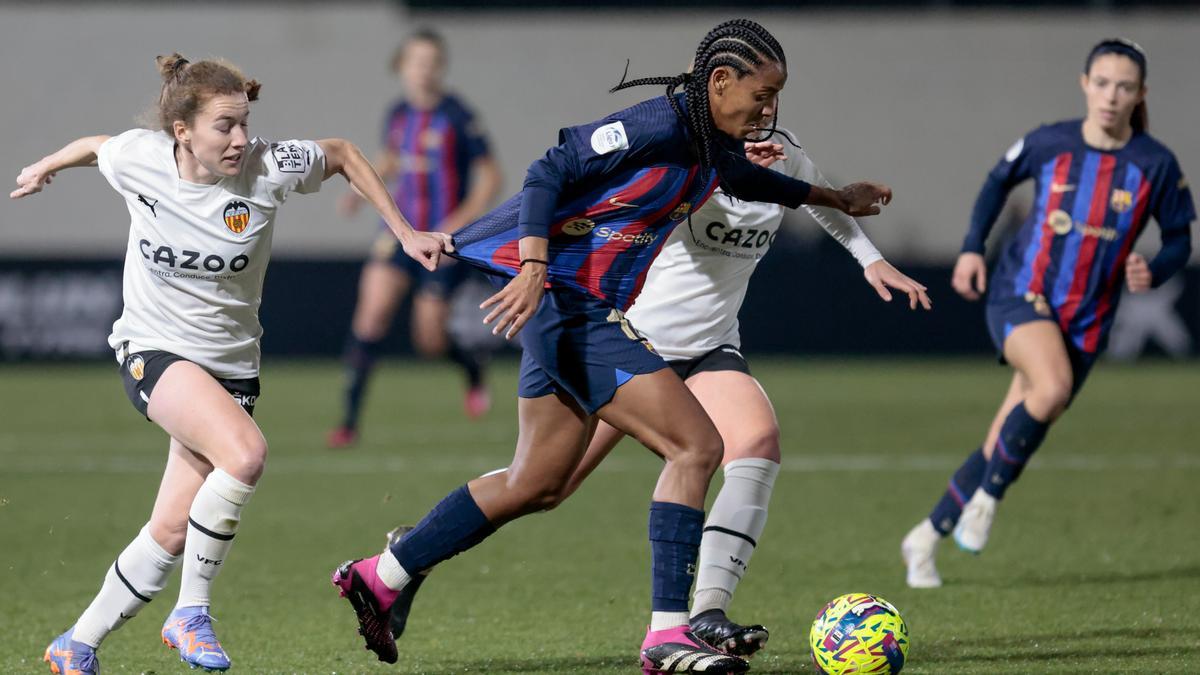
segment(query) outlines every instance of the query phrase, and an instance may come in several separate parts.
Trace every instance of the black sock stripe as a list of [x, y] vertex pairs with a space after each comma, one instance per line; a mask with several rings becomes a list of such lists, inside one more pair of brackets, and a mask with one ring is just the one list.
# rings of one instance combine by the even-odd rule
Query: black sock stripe
[[115, 560], [113, 567], [119, 579], [135, 597], [146, 603], [150, 603], [153, 599], [146, 596], [137, 591], [124, 576], [119, 567], [119, 560]]
[[703, 528], [703, 532], [715, 531], [742, 539], [750, 543], [753, 547], [757, 547], [757, 542], [749, 536], [740, 532], [718, 526], [707, 526]]
[[215, 532], [199, 524], [193, 519], [189, 517], [188, 521], [190, 525], [194, 527], [202, 533], [217, 540], [227, 541], [231, 540], [235, 537], [235, 533], [223, 534]]

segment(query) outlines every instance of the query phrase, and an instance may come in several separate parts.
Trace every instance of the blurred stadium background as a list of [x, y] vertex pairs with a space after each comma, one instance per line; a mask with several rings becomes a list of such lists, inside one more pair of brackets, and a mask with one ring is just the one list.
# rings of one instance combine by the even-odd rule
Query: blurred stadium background
[[[165, 3], [8, 2], [0, 6], [0, 54], [9, 65], [0, 74], [4, 95], [1, 135], [9, 175], [79, 134], [125, 130], [153, 103], [158, 87], [152, 56], [177, 50], [191, 57], [224, 56], [266, 84], [252, 119], [252, 132], [271, 138], [345, 136], [373, 155], [386, 107], [400, 92], [387, 64], [398, 39], [418, 25], [444, 32], [451, 54], [449, 82], [479, 111], [504, 170], [506, 195], [519, 189], [527, 164], [554, 142], [559, 126], [584, 122], [656, 93], [646, 88], [609, 95], [629, 59], [631, 76], [673, 73], [685, 68], [698, 37], [720, 18], [748, 13], [778, 34], [788, 53], [791, 77], [781, 102], [781, 120], [835, 183], [867, 178], [892, 184], [897, 199], [885, 213], [864, 223], [886, 257], [930, 286], [938, 310], [924, 317], [881, 305], [860, 281], [856, 265], [809, 220], [797, 215], [763, 265], [743, 314], [745, 346], [752, 353], [982, 353], [989, 350], [980, 309], [953, 297], [947, 281], [977, 189], [990, 166], [1017, 137], [1040, 123], [1083, 114], [1077, 78], [1087, 51], [1101, 36], [1126, 35], [1149, 49], [1150, 128], [1176, 152], [1185, 171], [1200, 171], [1200, 136], [1194, 132], [1200, 93], [1196, 38], [1200, 33], [1200, 12], [1184, 3], [1154, 2], [762, 2], [739, 8], [706, 2], [424, 1], [417, 2]], [[125, 247], [127, 216], [103, 179], [80, 172], [65, 176], [51, 197], [0, 204], [0, 359], [109, 358], [103, 338], [120, 308], [120, 261]], [[263, 307], [265, 355], [334, 356], [341, 347], [359, 266], [377, 229], [369, 214], [346, 222], [334, 210], [343, 186], [335, 182], [289, 209], [278, 231]], [[1167, 287], [1125, 305], [1113, 350], [1129, 357], [1145, 351], [1194, 354], [1200, 332], [1200, 278], [1194, 268]], [[1016, 192], [1001, 223], [1015, 221], [1028, 207], [1028, 192]], [[408, 352], [405, 311], [389, 348]], [[1153, 227], [1140, 244], [1150, 254], [1158, 247]]]
[[[757, 273], [742, 316], [745, 347], [782, 420], [785, 459], [764, 544], [734, 604], [735, 616], [772, 626], [772, 641], [753, 673], [808, 673], [807, 623], [824, 601], [847, 591], [878, 591], [902, 609], [914, 637], [908, 673], [1197, 672], [1200, 655], [1200, 501], [1195, 498], [1200, 269], [1123, 307], [1110, 352], [1156, 362], [1102, 367], [1038, 458], [994, 531], [999, 542], [978, 560], [942, 548], [947, 587], [934, 593], [906, 589], [897, 552], [900, 537], [930, 505], [965, 452], [978, 443], [1009, 375], [991, 361], [981, 307], [957, 299], [947, 283], [975, 195], [987, 170], [1016, 138], [1039, 123], [1084, 114], [1077, 79], [1088, 49], [1103, 36], [1129, 36], [1149, 50], [1150, 129], [1176, 152], [1185, 171], [1200, 172], [1200, 9], [1194, 3], [1105, 1], [719, 2], [422, 0], [411, 2], [4, 2], [0, 8], [0, 144], [8, 177], [75, 136], [130, 129], [158, 92], [154, 55], [225, 56], [265, 84], [250, 130], [270, 138], [345, 136], [374, 155], [386, 106], [400, 93], [387, 62], [401, 36], [428, 25], [444, 33], [452, 56], [449, 83], [479, 111], [505, 174], [505, 194], [518, 190], [529, 162], [555, 141], [558, 126], [584, 122], [658, 93], [649, 88], [609, 95], [629, 59], [631, 77], [683, 70], [700, 35], [724, 17], [750, 16], [769, 27], [786, 48], [791, 69], [780, 118], [834, 182], [871, 178], [894, 186], [896, 202], [864, 225], [889, 260], [930, 286], [936, 311], [917, 314], [878, 302], [851, 258], [797, 214]], [[628, 443], [557, 513], [514, 523], [473, 553], [446, 563], [421, 597], [397, 668], [380, 667], [362, 651], [351, 618], [324, 581], [339, 556], [378, 545], [388, 527], [415, 517], [469, 475], [504, 465], [515, 437], [514, 363], [501, 363], [493, 378], [496, 410], [477, 424], [464, 423], [457, 375], [447, 366], [397, 359], [379, 372], [358, 448], [335, 456], [322, 447], [342, 386], [336, 358], [347, 331], [358, 271], [378, 225], [366, 214], [345, 222], [334, 210], [343, 186], [331, 181], [319, 195], [296, 197], [279, 222], [263, 305], [264, 395], [256, 416], [272, 446], [270, 466], [216, 594], [221, 635], [240, 673], [396, 672], [627, 673], [644, 626], [646, 581], [645, 502], [656, 475], [655, 460]], [[144, 521], [162, 469], [163, 432], [139, 420], [121, 393], [105, 338], [119, 310], [128, 215], [99, 174], [74, 170], [59, 177], [47, 194], [0, 206], [0, 673], [42, 673], [41, 650], [90, 599], [117, 550]], [[105, 672], [183, 672], [157, 638], [162, 600], [104, 645]], [[394, 354], [410, 353], [403, 310], [388, 345]], [[1003, 220], [1011, 224], [1029, 206], [1027, 193], [1017, 192]], [[1140, 248], [1157, 251], [1157, 230], [1151, 227]]]

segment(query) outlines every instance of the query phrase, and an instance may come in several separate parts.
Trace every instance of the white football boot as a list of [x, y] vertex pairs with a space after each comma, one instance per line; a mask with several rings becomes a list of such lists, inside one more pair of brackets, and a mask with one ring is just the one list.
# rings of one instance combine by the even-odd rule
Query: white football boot
[[979, 554], [986, 545], [995, 516], [998, 500], [980, 488], [976, 490], [969, 501], [965, 504], [960, 518], [953, 532], [954, 539], [960, 548], [973, 554]]
[[941, 535], [927, 518], [914, 527], [902, 541], [901, 554], [907, 568], [907, 583], [909, 587], [917, 589], [928, 588], [937, 588], [943, 584], [936, 567], [934, 559]]

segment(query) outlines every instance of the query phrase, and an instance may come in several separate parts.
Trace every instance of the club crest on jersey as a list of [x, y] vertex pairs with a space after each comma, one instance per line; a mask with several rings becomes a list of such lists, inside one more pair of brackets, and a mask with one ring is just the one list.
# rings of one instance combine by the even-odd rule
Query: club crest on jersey
[[1047, 223], [1056, 235], [1064, 235], [1069, 233], [1073, 227], [1073, 221], [1070, 215], [1065, 211], [1060, 209], [1052, 211], [1047, 219]]
[[673, 221], [681, 220], [687, 216], [691, 208], [690, 202], [684, 201], [679, 204], [669, 215], [669, 219]]
[[223, 217], [225, 224], [230, 231], [236, 234], [240, 234], [245, 231], [248, 226], [250, 218], [250, 211], [248, 205], [241, 201], [235, 200], [227, 204], [224, 210]]
[[595, 222], [586, 218], [575, 218], [565, 223], [562, 228], [563, 233], [573, 236], [582, 236], [587, 234], [593, 230], [595, 226]]
[[134, 355], [129, 359], [127, 368], [130, 375], [135, 381], [141, 381], [145, 375], [144, 368], [145, 366], [143, 358], [139, 355]]
[[422, 134], [420, 139], [422, 147], [428, 150], [434, 150], [440, 147], [442, 143], [442, 136], [440, 132], [434, 129], [426, 129]]
[[1133, 198], [1131, 192], [1125, 190], [1117, 189], [1112, 192], [1110, 201], [1110, 205], [1113, 211], [1117, 213], [1123, 213], [1131, 207]]

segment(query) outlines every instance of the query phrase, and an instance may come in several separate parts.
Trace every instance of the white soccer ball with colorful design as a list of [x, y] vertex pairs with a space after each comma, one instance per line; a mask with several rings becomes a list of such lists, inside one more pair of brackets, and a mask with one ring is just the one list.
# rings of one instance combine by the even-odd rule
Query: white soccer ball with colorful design
[[810, 645], [816, 672], [832, 675], [899, 673], [904, 665], [909, 644], [908, 630], [897, 609], [881, 597], [862, 593], [851, 593], [831, 600], [817, 615], [810, 632]]

